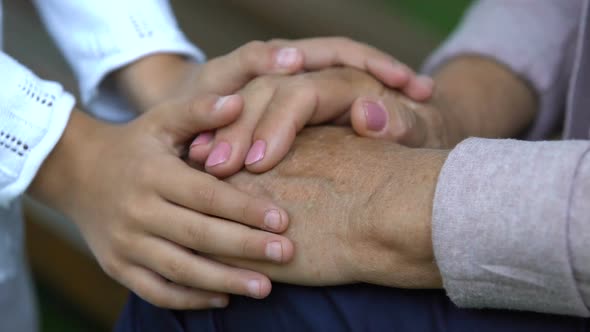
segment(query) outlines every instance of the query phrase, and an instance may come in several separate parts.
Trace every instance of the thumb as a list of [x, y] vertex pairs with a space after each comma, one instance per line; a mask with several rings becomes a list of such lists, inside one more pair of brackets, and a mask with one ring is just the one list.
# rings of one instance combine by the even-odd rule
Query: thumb
[[237, 95], [230, 95], [221, 97], [214, 95], [203, 95], [188, 99], [171, 101], [161, 105], [147, 114], [160, 130], [171, 136], [175, 143], [184, 142], [193, 138], [201, 132], [226, 126], [236, 120], [239, 116], [243, 107], [243, 100], [241, 96]]
[[400, 102], [399, 99], [387, 98], [372, 98], [362, 97], [356, 99], [351, 108], [351, 123], [354, 130], [359, 136], [376, 138], [391, 141], [411, 147], [420, 147], [425, 143], [426, 131], [426, 125], [422, 119], [410, 106]]

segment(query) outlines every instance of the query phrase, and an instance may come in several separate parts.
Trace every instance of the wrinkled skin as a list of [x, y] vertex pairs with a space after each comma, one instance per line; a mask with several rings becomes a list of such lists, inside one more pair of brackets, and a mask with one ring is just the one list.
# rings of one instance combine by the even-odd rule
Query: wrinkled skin
[[287, 210], [292, 221], [285, 235], [295, 243], [295, 256], [292, 262], [283, 266], [236, 259], [218, 258], [231, 264], [256, 270], [268, 275], [272, 280], [303, 285], [330, 285], [363, 282], [397, 287], [422, 288], [441, 287], [441, 278], [434, 260], [431, 237], [431, 209], [437, 177], [448, 152], [442, 150], [410, 149], [392, 143], [357, 137], [348, 129], [334, 127], [307, 128], [298, 137], [292, 150], [282, 162], [270, 172], [256, 175], [243, 171], [227, 180], [247, 193], [269, 197]]

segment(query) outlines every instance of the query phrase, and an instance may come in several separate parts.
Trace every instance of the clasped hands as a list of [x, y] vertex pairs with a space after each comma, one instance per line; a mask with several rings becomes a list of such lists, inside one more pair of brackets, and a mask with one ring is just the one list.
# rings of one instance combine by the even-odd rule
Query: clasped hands
[[[227, 306], [229, 293], [263, 298], [271, 292], [271, 279], [307, 285], [322, 285], [363, 282], [402, 287], [435, 287], [440, 285], [430, 238], [431, 205], [437, 177], [447, 153], [442, 150], [414, 150], [390, 143], [441, 148], [449, 145], [445, 129], [449, 119], [434, 103], [418, 103], [432, 95], [432, 81], [417, 76], [407, 67], [373, 48], [346, 39], [325, 38], [296, 41], [254, 42], [201, 66], [176, 56], [161, 55], [146, 58], [114, 74], [112, 78], [129, 100], [145, 113], [132, 122], [118, 126], [100, 122], [75, 111], [60, 142], [43, 165], [30, 190], [33, 196], [66, 214], [76, 223], [104, 271], [146, 300], [158, 306], [177, 309], [194, 309]], [[344, 129], [320, 128], [306, 131], [296, 140], [304, 126], [319, 124], [348, 125], [359, 135], [383, 140], [361, 139]]]

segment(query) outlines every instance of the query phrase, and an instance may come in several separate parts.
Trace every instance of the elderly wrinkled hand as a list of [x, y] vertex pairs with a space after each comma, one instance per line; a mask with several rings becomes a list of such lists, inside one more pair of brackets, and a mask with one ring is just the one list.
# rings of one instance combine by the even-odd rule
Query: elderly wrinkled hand
[[386, 142], [357, 137], [350, 130], [334, 127], [321, 127], [304, 130], [295, 141], [293, 149], [273, 171], [258, 175], [243, 171], [226, 180], [245, 192], [270, 198], [286, 209], [291, 217], [290, 228], [283, 234], [296, 245], [293, 261], [281, 266], [239, 259], [217, 258], [229, 264], [259, 271], [277, 281], [307, 285], [328, 285], [363, 282], [396, 287], [423, 288], [441, 287], [441, 278], [434, 260], [431, 236], [431, 209], [437, 177], [448, 152], [442, 150], [412, 149]]
[[[366, 130], [366, 126], [375, 126], [375, 115], [390, 135], [380, 135], [386, 138], [393, 135], [400, 143], [411, 145], [443, 146], [438, 141], [445, 140], [436, 133], [437, 129], [429, 130], [432, 135], [418, 137], [413, 125], [427, 126], [439, 128], [442, 119], [430, 104], [421, 104], [412, 101], [396, 89], [391, 89], [368, 73], [354, 68], [332, 68], [290, 76], [264, 76], [254, 79], [237, 93], [244, 99], [244, 112], [238, 120], [223, 128], [217, 129], [214, 134], [210, 132], [202, 133], [191, 145], [189, 156], [192, 161], [204, 166], [209, 173], [219, 177], [226, 177], [234, 174], [245, 166], [250, 171], [257, 173], [267, 171], [279, 163], [288, 152], [296, 136], [305, 126], [329, 123], [352, 126], [361, 136], [372, 136], [380, 134]], [[394, 118], [395, 114], [402, 114], [405, 119], [412, 114], [426, 114], [423, 121], [419, 121], [415, 118], [400, 132], [390, 129], [401, 124], [398, 118]], [[390, 114], [374, 114], [379, 98], [385, 101], [390, 108]], [[392, 124], [385, 128], [388, 117], [392, 120]]]

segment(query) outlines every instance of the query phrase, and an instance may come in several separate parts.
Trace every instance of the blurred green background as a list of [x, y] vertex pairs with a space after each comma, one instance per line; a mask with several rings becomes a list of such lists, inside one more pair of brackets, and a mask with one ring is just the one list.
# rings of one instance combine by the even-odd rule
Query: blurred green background
[[66, 300], [56, 289], [36, 278], [35, 283], [37, 291], [39, 308], [41, 319], [41, 331], [46, 332], [96, 332], [109, 331], [110, 327], [104, 326], [82, 311], [74, 304]]
[[[342, 34], [374, 44], [417, 66], [425, 55], [453, 29], [470, 0], [451, 0], [443, 1], [421, 0], [337, 0], [307, 1], [307, 6], [316, 6], [325, 12], [311, 10], [309, 15], [316, 15], [315, 25], [310, 28], [309, 17], [301, 18], [297, 14], [302, 12], [300, 7], [296, 13], [270, 13], [268, 7], [281, 8], [286, 6], [301, 7], [305, 1], [273, 3], [262, 1], [198, 0], [171, 0], [185, 32], [211, 56], [226, 52], [252, 39], [266, 39], [272, 37], [300, 37], [311, 36], [317, 31], [321, 34]], [[7, 51], [41, 75], [61, 82], [72, 91], [76, 91], [76, 84], [66, 65], [42, 29], [30, 2], [5, 1], [5, 39]], [[89, 301], [82, 301], [68, 293], [55, 277], [47, 278], [47, 266], [35, 266], [35, 259], [31, 259], [38, 293], [43, 332], [53, 331], [66, 332], [83, 331], [94, 332], [110, 330], [114, 316], [120, 309], [119, 304], [110, 309], [113, 314], [101, 317], [94, 311], [84, 307]], [[372, 12], [384, 23], [390, 15], [397, 31], [382, 31], [376, 26], [366, 27], [373, 22], [371, 17], [365, 17], [363, 22], [350, 22], [356, 15], [353, 9], [351, 14], [335, 12], [345, 7], [345, 3], [357, 9], [363, 6], [380, 6]], [[64, 242], [71, 243], [72, 251], [81, 251], [76, 241], [64, 236]], [[35, 258], [35, 251], [52, 249], [34, 248], [29, 250], [31, 257]], [[76, 266], [65, 265], [64, 269], [75, 271]], [[330, 8], [327, 2], [335, 5]], [[93, 260], [85, 253], [89, 261]]]
[[444, 36], [451, 32], [454, 26], [456, 25], [462, 14], [471, 2], [471, 0], [448, 0], [444, 1], [422, 0], [387, 0], [388, 5], [394, 10], [400, 10], [406, 13], [410, 17], [432, 29], [436, 33]]

